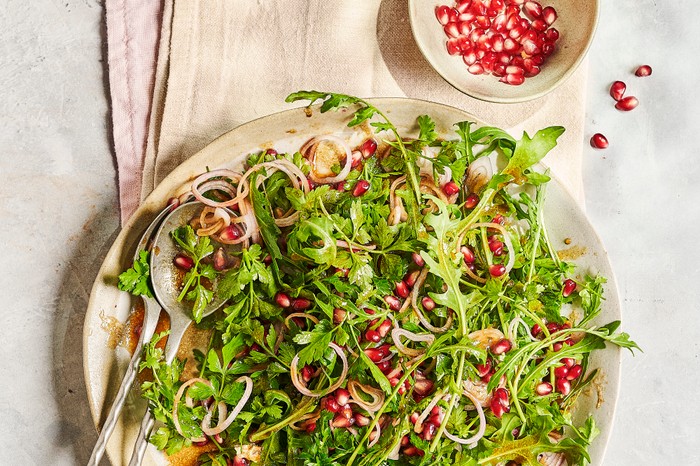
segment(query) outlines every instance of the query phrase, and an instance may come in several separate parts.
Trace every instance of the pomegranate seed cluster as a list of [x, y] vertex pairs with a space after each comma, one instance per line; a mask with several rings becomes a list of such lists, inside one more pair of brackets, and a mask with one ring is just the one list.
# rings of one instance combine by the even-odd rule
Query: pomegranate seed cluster
[[522, 85], [525, 79], [539, 74], [548, 57], [554, 53], [560, 33], [553, 25], [557, 18], [557, 11], [551, 6], [544, 7], [536, 1], [510, 0], [460, 0], [451, 6], [441, 5], [436, 7], [435, 14], [447, 37], [446, 50], [450, 55], [461, 56], [469, 73], [474, 75], [491, 74], [499, 78], [501, 82], [512, 85]]

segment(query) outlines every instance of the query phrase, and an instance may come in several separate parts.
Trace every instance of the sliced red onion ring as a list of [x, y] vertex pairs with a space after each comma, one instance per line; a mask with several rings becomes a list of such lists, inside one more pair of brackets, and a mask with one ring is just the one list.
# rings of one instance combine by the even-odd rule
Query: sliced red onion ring
[[442, 333], [451, 328], [453, 320], [453, 314], [450, 313], [445, 324], [440, 327], [433, 326], [420, 309], [417, 302], [417, 298], [428, 274], [428, 270], [426, 266], [417, 278], [413, 288], [410, 300], [412, 308], [422, 325], [428, 330], [434, 333]]
[[[219, 169], [204, 173], [196, 178], [192, 183], [191, 190], [195, 198], [206, 205], [213, 207], [228, 207], [239, 203], [248, 193], [246, 188], [244, 195], [240, 191], [243, 176], [239, 173], [228, 169]], [[207, 198], [202, 194], [213, 189], [221, 190], [232, 196], [232, 198], [223, 202], [215, 201]], [[214, 178], [227, 178], [238, 184], [238, 195], [234, 196], [233, 188], [230, 183], [223, 180], [213, 179]]]
[[417, 419], [414, 428], [414, 433], [421, 433], [423, 430], [423, 423], [428, 416], [430, 416], [432, 410], [443, 397], [444, 397], [444, 393], [437, 393], [421, 414]]
[[381, 429], [380, 422], [375, 423], [375, 429], [377, 433], [374, 439], [369, 442], [368, 444], [368, 448], [372, 448], [379, 440], [381, 433]]
[[[181, 436], [187, 438], [183, 432], [179, 422], [178, 409], [180, 401], [183, 395], [188, 388], [196, 383], [200, 382], [211, 387], [211, 382], [205, 379], [196, 377], [188, 380], [180, 386], [174, 398], [173, 405], [173, 410], [172, 414], [173, 418], [173, 423], [176, 430]], [[189, 437], [189, 440], [193, 442], [201, 442], [206, 441], [206, 437]], [[190, 398], [188, 398], [187, 403], [189, 407], [192, 402]]]
[[[382, 390], [366, 385], [364, 385], [354, 380], [350, 380], [347, 385], [347, 388], [355, 404], [356, 404], [368, 412], [373, 413], [381, 408], [385, 400], [385, 396]], [[366, 402], [360, 395], [360, 391], [372, 398], [372, 402], [370, 403]]]
[[417, 334], [398, 327], [394, 327], [391, 333], [394, 344], [400, 353], [404, 354], [411, 357], [423, 354], [426, 350], [419, 350], [406, 347], [400, 340], [401, 336], [405, 337], [409, 340], [416, 342], [425, 342], [429, 345], [435, 340], [435, 336], [432, 334]]
[[483, 437], [486, 427], [486, 421], [484, 411], [481, 405], [473, 395], [465, 390], [463, 394], [470, 399], [476, 408], [480, 423], [477, 432], [474, 436], [464, 439], [463, 439], [451, 434], [446, 429], [444, 432], [445, 436], [451, 440], [462, 445], [466, 445], [470, 448], [474, 448], [479, 440]]
[[285, 317], [284, 324], [288, 329], [289, 327], [289, 320], [296, 317], [305, 318], [310, 320], [316, 324], [320, 323], [319, 322], [318, 318], [314, 316], [307, 313], [291, 313]]
[[[211, 428], [210, 423], [213, 411], [213, 408], [210, 408], [207, 414], [204, 418], [201, 426], [202, 430], [205, 434], [210, 436], [218, 434], [227, 429], [236, 418], [244, 407], [251, 395], [253, 387], [253, 382], [251, 378], [247, 376], [241, 376], [234, 381], [237, 382], [245, 382], [246, 386], [243, 395], [237, 404], [225, 419], [222, 418], [226, 415], [226, 405], [222, 402], [218, 404], [219, 414], [219, 422], [215, 427]], [[221, 406], [223, 403], [223, 410]]]
[[298, 364], [299, 358], [298, 354], [295, 355], [291, 363], [290, 372], [290, 377], [292, 382], [299, 392], [310, 397], [321, 397], [334, 391], [342, 385], [347, 375], [348, 369], [348, 361], [342, 349], [335, 343], [331, 342], [329, 345], [336, 353], [341, 360], [343, 367], [342, 371], [336, 382], [326, 389], [320, 392], [315, 392], [307, 388], [299, 378]]
[[508, 327], [508, 337], [515, 345], [517, 334], [517, 330], [518, 324], [522, 326], [527, 330], [525, 332], [531, 341], [537, 341], [537, 339], [532, 335], [530, 331], [530, 327], [523, 319], [519, 317], [515, 317], [510, 323]]
[[[341, 139], [332, 135], [321, 136], [316, 137], [306, 143], [300, 150], [303, 155], [310, 159], [311, 167], [309, 178], [313, 181], [320, 184], [334, 184], [345, 180], [351, 171], [352, 165], [352, 151], [349, 145]], [[346, 154], [345, 163], [341, 171], [336, 176], [328, 177], [318, 177], [315, 173], [316, 166], [315, 161], [315, 153], [319, 144], [324, 141], [329, 141], [335, 144], [344, 150]]]

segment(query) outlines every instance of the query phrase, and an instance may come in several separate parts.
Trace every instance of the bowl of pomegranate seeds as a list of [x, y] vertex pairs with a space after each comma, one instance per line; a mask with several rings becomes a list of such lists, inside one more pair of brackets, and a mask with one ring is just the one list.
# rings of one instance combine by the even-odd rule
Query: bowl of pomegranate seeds
[[429, 0], [409, 0], [409, 13], [414, 37], [422, 53], [434, 69], [454, 87], [472, 97], [491, 102], [512, 103], [530, 100], [543, 96], [560, 85], [572, 74], [583, 59], [592, 41], [598, 20], [599, 0], [580, 1], [576, 0]]

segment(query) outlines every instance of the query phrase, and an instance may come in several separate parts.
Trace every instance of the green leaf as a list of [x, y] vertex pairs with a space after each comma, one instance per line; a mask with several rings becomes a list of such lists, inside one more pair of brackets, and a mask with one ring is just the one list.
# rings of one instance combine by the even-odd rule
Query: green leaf
[[294, 343], [306, 346], [298, 353], [299, 357], [298, 363], [300, 367], [322, 359], [332, 340], [333, 334], [333, 328], [329, 320], [322, 320], [310, 331], [301, 332], [294, 337]]
[[134, 262], [132, 267], [119, 275], [118, 289], [128, 292], [135, 296], [142, 295], [153, 297], [153, 294], [150, 288], [149, 252], [143, 250], [139, 252], [139, 256]]
[[559, 126], [554, 126], [538, 131], [532, 139], [525, 131], [521, 140], [517, 142], [514, 153], [505, 169], [502, 173], [512, 176], [516, 182], [522, 183], [526, 170], [542, 160], [557, 144], [557, 140], [559, 136], [565, 132], [564, 128]]

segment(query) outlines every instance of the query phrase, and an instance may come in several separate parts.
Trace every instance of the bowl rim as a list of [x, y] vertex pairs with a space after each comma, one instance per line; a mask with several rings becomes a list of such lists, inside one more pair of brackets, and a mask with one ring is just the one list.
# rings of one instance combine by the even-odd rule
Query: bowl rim
[[436, 73], [453, 87], [464, 94], [479, 100], [487, 102], [506, 104], [511, 104], [527, 102], [540, 98], [550, 93], [561, 86], [579, 67], [587, 55], [596, 34], [598, 28], [600, 13], [600, 0], [590, 0], [594, 10], [593, 22], [591, 31], [581, 53], [577, 57], [569, 68], [563, 73], [548, 87], [540, 91], [523, 96], [503, 97], [487, 94], [477, 91], [466, 89], [458, 83], [442, 74], [435, 66], [426, 47], [418, 37], [415, 26], [416, 21], [412, 5], [425, 0], [408, 0], [408, 10], [412, 33], [415, 42], [424, 57]]

